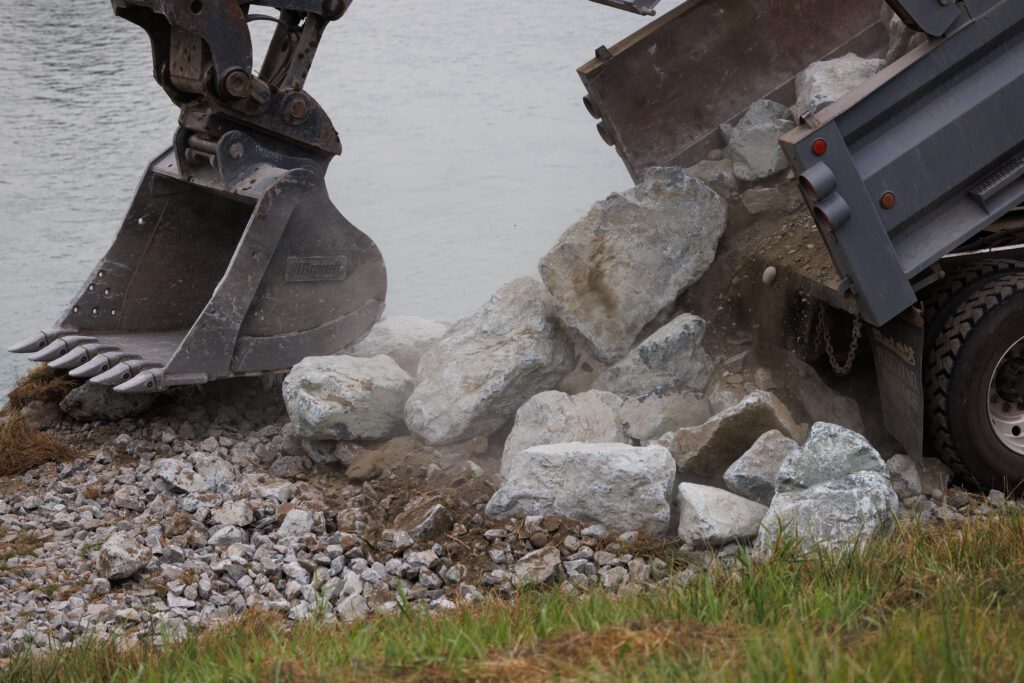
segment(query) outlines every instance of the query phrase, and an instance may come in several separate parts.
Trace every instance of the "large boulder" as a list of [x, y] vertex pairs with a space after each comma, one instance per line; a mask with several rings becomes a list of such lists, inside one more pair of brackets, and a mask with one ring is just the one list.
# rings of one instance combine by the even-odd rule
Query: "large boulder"
[[554, 298], [559, 317], [582, 341], [597, 359], [610, 365], [623, 357], [632, 347], [640, 331], [683, 291], [703, 276], [712, 263], [726, 225], [727, 203], [706, 185], [678, 168], [656, 168], [648, 170], [639, 186], [627, 192], [614, 195], [594, 206], [587, 216], [566, 231], [555, 246], [540, 262], [541, 277]]
[[791, 109], [795, 117], [817, 113], [840, 99], [852, 90], [874, 76], [887, 63], [882, 59], [865, 59], [851, 53], [839, 58], [813, 63], [796, 77], [797, 101]]
[[632, 350], [621, 360], [605, 371], [595, 384], [596, 389], [611, 392], [623, 397], [642, 397], [655, 392], [662, 395], [680, 390], [700, 393], [705, 390], [714, 371], [714, 363], [702, 346], [706, 328], [706, 322], [695, 315], [683, 314], [662, 327]]
[[514, 459], [523, 451], [535, 446], [571, 442], [596, 443], [627, 443], [627, 438], [623, 426], [621, 413], [622, 399], [608, 392], [592, 391], [574, 396], [555, 391], [549, 391], [536, 395], [520, 407], [516, 415], [514, 426], [505, 444], [501, 464], [501, 474], [506, 475]]
[[667, 531], [670, 514], [670, 497], [675, 475], [675, 464], [670, 453], [663, 446], [635, 447], [622, 444], [597, 444], [567, 443], [535, 447], [525, 451], [513, 460], [505, 481], [488, 503], [486, 513], [490, 516], [560, 515], [586, 523], [597, 523], [622, 531], [643, 530], [659, 534]]
[[125, 580], [134, 576], [146, 568], [153, 556], [149, 548], [136, 540], [129, 534], [122, 532], [118, 532], [111, 535], [102, 545], [99, 551], [97, 567], [97, 572], [101, 577], [111, 581]]
[[722, 476], [728, 467], [743, 455], [763, 433], [773, 430], [777, 430], [793, 438], [802, 437], [802, 430], [793, 420], [788, 410], [773, 394], [756, 390], [734, 406], [716, 415], [699, 427], [682, 429], [662, 437], [658, 442], [668, 447], [675, 458], [682, 473], [708, 477]]
[[70, 391], [59, 404], [61, 411], [78, 421], [115, 421], [139, 415], [151, 407], [156, 399], [153, 394], [124, 394], [115, 392], [111, 387], [92, 383], [86, 383]]
[[575, 359], [572, 344], [555, 317], [550, 297], [537, 280], [525, 277], [505, 285], [478, 311], [458, 321], [422, 359], [419, 368], [419, 383], [406, 404], [405, 415], [409, 430], [432, 445], [452, 444], [491, 434], [512, 418], [520, 406], [533, 395], [553, 388], [574, 367]]
[[727, 489], [736, 494], [765, 505], [769, 505], [775, 494], [775, 485], [779, 469], [786, 460], [800, 450], [800, 445], [777, 430], [773, 430], [764, 434], [737, 460], [725, 471], [724, 478]]
[[405, 371], [415, 378], [422, 355], [437, 343], [447, 330], [447, 326], [430, 320], [414, 316], [398, 316], [384, 319], [375, 326], [366, 337], [353, 348], [349, 355], [369, 358], [384, 354], [392, 359]]
[[727, 491], [707, 486], [687, 483], [681, 483], [678, 488], [677, 497], [680, 512], [678, 535], [683, 542], [695, 546], [701, 545], [718, 546], [752, 540], [757, 537], [761, 523], [768, 510], [767, 506], [741, 497]]
[[803, 447], [791, 453], [782, 464], [776, 478], [776, 494], [806, 489], [823, 482], [839, 479], [856, 472], [872, 471], [887, 475], [886, 464], [879, 454], [863, 436], [840, 426], [826, 423], [815, 423]]
[[662, 395], [656, 392], [644, 396], [627, 398], [622, 405], [621, 415], [628, 437], [641, 442], [645, 442], [655, 439], [668, 432], [684, 428], [702, 425], [712, 416], [709, 401], [703, 395], [682, 391]]
[[757, 182], [775, 176], [787, 168], [787, 160], [779, 144], [780, 137], [796, 125], [787, 107], [771, 100], [761, 100], [754, 103], [735, 126], [723, 125], [720, 130], [728, 144], [726, 154], [733, 161], [734, 175], [740, 180], [748, 182]]
[[358, 358], [351, 356], [313, 357], [305, 359], [295, 366], [284, 381], [283, 393], [288, 413], [298, 436], [309, 439], [342, 441], [380, 439], [390, 437], [401, 426], [405, 403], [414, 388], [413, 379], [388, 356], [381, 355], [371, 358]]
[[805, 489], [776, 494], [764, 519], [757, 541], [758, 548], [764, 552], [771, 551], [781, 534], [796, 538], [804, 550], [810, 551], [819, 548], [830, 550], [843, 549], [861, 544], [887, 525], [892, 519], [898, 505], [898, 498], [885, 474], [875, 471], [860, 471], [835, 480], [820, 483]]

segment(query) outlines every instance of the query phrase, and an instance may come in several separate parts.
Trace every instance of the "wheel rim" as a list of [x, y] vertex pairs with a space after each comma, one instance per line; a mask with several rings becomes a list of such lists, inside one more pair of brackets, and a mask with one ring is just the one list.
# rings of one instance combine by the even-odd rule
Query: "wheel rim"
[[1001, 372], [1011, 360], [1024, 359], [1024, 338], [1021, 338], [1008, 349], [1003, 355], [993, 371], [989, 384], [989, 390], [988, 411], [990, 423], [996, 436], [1002, 444], [1012, 451], [1020, 455], [1024, 455], [1024, 400], [1015, 403], [1007, 400], [998, 392], [997, 381]]

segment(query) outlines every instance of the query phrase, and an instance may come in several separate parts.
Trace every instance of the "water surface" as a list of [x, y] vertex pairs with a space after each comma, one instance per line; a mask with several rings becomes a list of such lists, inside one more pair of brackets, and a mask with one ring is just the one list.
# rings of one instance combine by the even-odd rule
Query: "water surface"
[[[578, 0], [359, 0], [346, 18], [328, 29], [307, 88], [330, 112], [346, 150], [328, 172], [328, 188], [341, 211], [379, 244], [387, 260], [390, 282], [388, 314], [414, 314], [450, 321], [470, 311], [507, 280], [536, 271], [536, 263], [562, 231], [598, 199], [631, 183], [615, 152], [600, 141], [580, 101], [583, 89], [574, 70], [601, 44], [611, 44], [644, 24], [646, 19]], [[33, 331], [50, 327], [111, 242], [147, 163], [171, 143], [177, 111], [152, 79], [148, 42], [142, 30], [112, 16], [108, 0], [0, 0], [6, 31], [0, 49], [2, 80], [0, 155], [4, 169], [0, 183], [0, 348]], [[29, 366], [24, 358], [0, 352], [0, 391]]]

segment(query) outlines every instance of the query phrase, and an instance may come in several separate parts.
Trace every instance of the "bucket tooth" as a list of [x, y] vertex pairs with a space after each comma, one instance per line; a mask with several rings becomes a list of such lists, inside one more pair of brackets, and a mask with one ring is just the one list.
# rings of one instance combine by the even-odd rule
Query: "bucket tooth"
[[8, 351], [12, 353], [32, 353], [40, 351], [57, 339], [62, 336], [68, 334], [68, 332], [59, 330], [51, 330], [46, 332], [40, 332], [24, 339], [8, 348]]
[[122, 361], [136, 359], [139, 357], [125, 352], [115, 351], [105, 353], [101, 353], [80, 366], [73, 369], [69, 372], [69, 376], [80, 379], [90, 378], [107, 371], [112, 367]]
[[119, 349], [108, 344], [94, 343], [79, 346], [62, 356], [50, 362], [49, 366], [54, 369], [61, 370], [69, 370], [80, 366], [93, 358], [96, 354], [107, 351], [115, 351]]
[[57, 339], [42, 349], [32, 354], [27, 358], [34, 362], [48, 362], [56, 359], [83, 344], [97, 342], [97, 338], [77, 335], [73, 335]]
[[112, 386], [123, 384], [134, 377], [135, 375], [143, 370], [160, 367], [159, 363], [141, 360], [125, 360], [113, 366], [107, 371], [92, 378], [90, 381], [94, 383]]
[[158, 392], [162, 387], [162, 382], [164, 371], [161, 367], [150, 370], [144, 370], [140, 372], [133, 378], [113, 388], [115, 392], [128, 394], [151, 393]]

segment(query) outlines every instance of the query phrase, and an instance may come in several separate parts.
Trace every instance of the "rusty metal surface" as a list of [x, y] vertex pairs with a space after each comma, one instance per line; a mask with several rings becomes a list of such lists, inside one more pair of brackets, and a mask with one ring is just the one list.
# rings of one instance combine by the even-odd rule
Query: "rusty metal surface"
[[615, 145], [635, 180], [649, 167], [661, 165], [691, 165], [722, 144], [718, 126], [737, 121], [752, 102], [767, 97], [790, 105], [795, 99], [793, 82], [797, 74], [812, 62], [852, 52], [865, 56], [883, 53], [887, 39], [876, 0], [690, 0], [611, 48], [599, 48], [596, 57], [578, 70], [588, 91], [587, 106], [596, 119], [603, 139]]
[[[151, 163], [113, 243], [52, 329], [35, 334], [10, 349], [123, 393], [145, 393], [227, 377], [285, 371], [304, 357], [337, 353], [362, 339], [382, 314], [388, 281], [382, 257], [374, 242], [344, 218], [329, 199], [323, 178], [330, 162], [342, 149], [329, 118], [302, 87], [326, 25], [342, 16], [352, 0], [113, 0], [114, 13], [144, 28], [152, 41], [155, 77], [182, 112], [172, 148]], [[282, 10], [261, 74], [255, 75], [248, 21], [267, 19], [249, 12], [255, 4]]]

